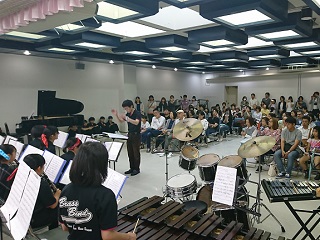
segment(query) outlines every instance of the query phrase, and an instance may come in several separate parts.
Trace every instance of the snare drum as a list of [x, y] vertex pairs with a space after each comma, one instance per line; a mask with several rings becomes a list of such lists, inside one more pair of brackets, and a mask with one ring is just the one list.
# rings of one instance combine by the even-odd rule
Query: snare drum
[[240, 156], [236, 155], [231, 155], [225, 157], [219, 161], [218, 166], [223, 166], [227, 167], [236, 168], [237, 170], [237, 176], [241, 178], [239, 182], [239, 184], [241, 184], [245, 181], [242, 179], [248, 179], [248, 174], [244, 164], [243, 165], [243, 160]]
[[215, 178], [216, 171], [217, 165], [220, 160], [220, 157], [216, 154], [206, 154], [202, 156], [201, 156], [197, 162], [199, 173], [201, 179], [206, 182], [213, 182]]
[[196, 166], [197, 161], [199, 157], [199, 150], [191, 146], [186, 146], [182, 148], [180, 157], [179, 162], [179, 166], [184, 169], [188, 171], [194, 170]]
[[197, 188], [197, 184], [195, 176], [194, 176], [190, 174], [179, 174], [170, 178], [167, 182], [166, 186], [168, 195], [173, 198], [181, 198], [189, 196], [195, 193]]

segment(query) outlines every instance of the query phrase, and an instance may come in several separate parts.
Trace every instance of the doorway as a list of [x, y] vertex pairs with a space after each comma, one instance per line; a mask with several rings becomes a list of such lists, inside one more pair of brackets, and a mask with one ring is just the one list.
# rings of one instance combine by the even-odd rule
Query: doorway
[[228, 106], [229, 106], [234, 103], [237, 107], [238, 105], [237, 101], [238, 99], [238, 86], [225, 86], [226, 97], [225, 97], [227, 105]]

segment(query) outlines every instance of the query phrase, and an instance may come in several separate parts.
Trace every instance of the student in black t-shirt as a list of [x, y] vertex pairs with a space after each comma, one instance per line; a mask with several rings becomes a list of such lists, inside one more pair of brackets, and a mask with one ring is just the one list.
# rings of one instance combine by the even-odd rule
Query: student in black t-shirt
[[130, 165], [130, 169], [124, 173], [127, 174], [131, 174], [131, 176], [134, 176], [140, 173], [140, 154], [141, 136], [140, 132], [141, 126], [141, 113], [134, 109], [134, 107], [133, 102], [130, 100], [127, 100], [123, 101], [122, 106], [127, 113], [128, 114], [119, 114], [116, 109], [112, 109], [112, 113], [116, 116], [119, 121], [122, 122], [127, 121], [128, 125], [128, 132], [127, 149]]
[[100, 133], [99, 130], [100, 130], [98, 126], [95, 122], [95, 118], [93, 117], [91, 117], [88, 119], [89, 121], [87, 125], [90, 129], [91, 127], [91, 134], [96, 134]]
[[216, 109], [213, 109], [211, 113], [211, 117], [208, 118], [208, 121], [209, 125], [206, 131], [207, 138], [210, 134], [214, 133], [219, 132], [220, 117], [219, 119], [218, 114], [218, 113]]
[[105, 117], [101, 116], [97, 125], [99, 127], [99, 131], [100, 133], [104, 132], [108, 132], [107, 122], [106, 124], [105, 119]]
[[[58, 227], [58, 201], [62, 190], [57, 189], [56, 193], [53, 193], [49, 184], [44, 178], [41, 178], [40, 188], [39, 191], [36, 202], [31, 221], [31, 227], [35, 228], [44, 226], [49, 225], [49, 229], [52, 229]], [[42, 155], [36, 154], [29, 154], [22, 160], [40, 176], [44, 173], [44, 168], [45, 160]]]
[[79, 138], [74, 138], [74, 137], [67, 140], [65, 146], [63, 150], [64, 154], [60, 157], [63, 159], [67, 161], [66, 167], [70, 160], [73, 160], [75, 156], [78, 151], [80, 146], [81, 146], [82, 142]]
[[14, 171], [17, 167], [17, 165], [8, 165], [11, 163], [15, 160], [16, 156], [16, 148], [13, 146], [9, 144], [2, 144], [4, 145], [0, 145], [0, 196], [1, 200], [5, 201], [7, 198], [9, 194], [11, 187], [13, 181], [10, 178], [10, 176]]
[[43, 145], [41, 139], [41, 135], [42, 135], [45, 128], [45, 126], [43, 125], [37, 125], [33, 127], [32, 127], [31, 131], [31, 135], [33, 139], [29, 144], [30, 145], [39, 149], [43, 150]]
[[73, 124], [69, 126], [68, 129], [68, 139], [76, 137], [76, 135], [78, 132], [78, 126], [75, 124]]
[[108, 128], [107, 132], [113, 133], [117, 133], [115, 132], [119, 131], [119, 129], [118, 125], [114, 122], [113, 121], [113, 117], [111, 116], [108, 117], [107, 128]]
[[115, 195], [111, 190], [101, 185], [106, 180], [108, 172], [108, 152], [102, 144], [94, 142], [85, 142], [79, 149], [78, 153], [74, 159], [71, 167], [70, 176], [71, 183], [64, 188], [59, 199], [59, 220], [63, 230], [69, 232], [68, 240], [135, 240], [137, 236], [133, 233], [120, 233], [114, 230], [117, 226], [117, 205]]
[[52, 153], [55, 154], [56, 154], [55, 145], [54, 147], [53, 143], [58, 137], [59, 132], [57, 127], [53, 126], [47, 126], [43, 131], [42, 136], [41, 134], [41, 139], [42, 145], [40, 149], [43, 150], [47, 150]]

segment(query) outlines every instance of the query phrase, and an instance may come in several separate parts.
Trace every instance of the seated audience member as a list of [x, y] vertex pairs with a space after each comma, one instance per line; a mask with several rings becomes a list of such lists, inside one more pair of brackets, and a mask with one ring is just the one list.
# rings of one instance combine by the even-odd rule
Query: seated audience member
[[189, 110], [187, 113], [187, 118], [197, 118], [197, 116], [194, 111], [195, 110]]
[[[232, 133], [232, 127], [233, 119], [231, 113], [230, 108], [226, 108], [226, 110], [222, 117], [222, 124], [226, 125], [229, 128], [222, 133], [225, 133], [225, 131], [229, 131], [231, 135]], [[222, 128], [221, 130], [223, 130]]]
[[217, 109], [214, 109], [211, 114], [212, 117], [209, 117], [207, 121], [208, 121], [208, 126], [206, 130], [206, 136], [209, 137], [209, 135], [215, 133], [219, 133], [219, 129], [220, 119], [218, 116], [218, 114], [216, 110]]
[[198, 102], [195, 96], [193, 96], [191, 100], [191, 105], [195, 108], [193, 109], [198, 109]]
[[249, 107], [249, 102], [247, 101], [247, 97], [245, 96], [244, 95], [240, 104], [241, 109], [246, 108], [248, 105]]
[[183, 121], [185, 117], [184, 116], [184, 111], [182, 110], [178, 110], [177, 113], [177, 119], [175, 121], [175, 125], [176, 125], [181, 121]]
[[118, 125], [114, 122], [113, 121], [113, 117], [111, 116], [108, 117], [108, 122], [106, 124], [107, 131], [110, 133], [115, 133], [119, 131], [119, 129]]
[[271, 99], [271, 102], [269, 108], [270, 109], [270, 113], [272, 113], [277, 114], [278, 108], [277, 109], [276, 99]]
[[135, 109], [143, 115], [144, 113], [144, 105], [141, 101], [140, 97], [138, 95], [135, 99]]
[[102, 144], [94, 142], [85, 142], [80, 148], [78, 153], [73, 161], [70, 172], [70, 177], [71, 183], [64, 188], [59, 199], [59, 221], [63, 230], [69, 232], [68, 239], [87, 240], [95, 239], [121, 240], [135, 240], [137, 236], [133, 233], [120, 233], [115, 230], [117, 226], [117, 204], [115, 194], [109, 189], [102, 185], [106, 179], [108, 174], [108, 152]]
[[243, 116], [245, 119], [249, 117], [252, 117], [251, 108], [250, 106], [246, 106], [245, 111], [243, 114]]
[[315, 116], [311, 113], [308, 115], [310, 119], [310, 122], [309, 127], [312, 128], [316, 126], [315, 120], [316, 122]]
[[6, 200], [9, 194], [13, 180], [10, 179], [11, 174], [14, 172], [17, 167], [17, 165], [11, 165], [11, 163], [15, 160], [16, 156], [16, 148], [13, 146], [9, 144], [2, 144], [4, 145], [0, 145], [0, 202], [4, 203]]
[[[299, 160], [300, 167], [304, 170], [305, 174], [304, 177], [307, 179], [309, 177], [309, 173], [307, 163], [311, 158], [311, 156], [314, 152], [314, 161], [313, 165], [319, 170], [320, 170], [320, 137], [319, 139], [320, 128], [319, 126], [315, 126], [312, 131], [312, 136], [308, 139], [307, 144], [306, 151], [302, 157]], [[318, 171], [317, 174], [315, 178], [313, 179], [317, 180], [320, 180], [320, 175]]]
[[297, 110], [296, 115], [297, 116], [296, 121], [296, 125], [301, 126], [302, 122], [302, 119], [303, 115], [301, 110]]
[[258, 130], [258, 135], [260, 135], [260, 133], [266, 129], [268, 130], [269, 126], [269, 118], [265, 117], [263, 117], [261, 121], [260, 128]]
[[246, 127], [242, 130], [241, 135], [246, 138], [251, 138], [256, 136], [257, 134], [257, 129], [255, 125], [255, 120], [252, 118], [250, 117], [245, 120]]
[[267, 115], [267, 118], [272, 119], [273, 118], [277, 118], [277, 115], [275, 113], [271, 112]]
[[100, 134], [101, 133], [104, 132], [108, 132], [109, 129], [108, 128], [106, 123], [105, 122], [105, 117], [103, 116], [101, 116], [97, 125], [99, 129]]
[[302, 123], [300, 127], [298, 127], [298, 130], [300, 130], [302, 134], [301, 146], [305, 148], [307, 147], [307, 142], [311, 135], [312, 131], [312, 129], [310, 127], [310, 120], [309, 116], [303, 116], [302, 119]]
[[296, 110], [292, 110], [290, 113], [291, 117], [296, 118], [297, 118], [297, 111]]
[[150, 95], [148, 100], [147, 107], [147, 111], [148, 121], [151, 122], [152, 120], [153, 114], [153, 110], [157, 108], [157, 105], [154, 99], [154, 96], [152, 95]]
[[237, 112], [236, 109], [236, 106], [233, 102], [233, 104], [231, 104], [231, 113], [234, 118], [236, 113]]
[[311, 107], [312, 113], [315, 117], [316, 116], [319, 114], [320, 102], [319, 92], [317, 91], [315, 92], [314, 92], [310, 99], [309, 103]]
[[144, 144], [142, 143], [146, 142], [146, 135], [142, 134], [145, 132], [151, 127], [149, 122], [147, 121], [147, 117], [144, 115], [142, 115], [141, 118], [141, 132], [140, 130], [141, 136], [141, 147], [139, 148], [143, 149], [144, 148]]
[[249, 101], [249, 105], [252, 109], [254, 105], [256, 106], [260, 105], [260, 104], [255, 95], [255, 93], [251, 93], [251, 99]]
[[281, 117], [283, 113], [286, 113], [287, 108], [287, 104], [284, 96], [282, 96], [281, 95], [280, 100], [278, 104], [278, 116]]
[[78, 126], [75, 124], [73, 124], [69, 126], [68, 129], [68, 139], [76, 137], [76, 135], [78, 132]]
[[58, 139], [59, 132], [57, 127], [53, 126], [47, 126], [43, 131], [43, 132], [41, 136], [41, 142], [42, 144], [40, 149], [43, 150], [47, 150], [52, 153], [55, 154], [56, 154], [55, 145], [54, 147], [53, 142], [57, 139]]
[[307, 107], [306, 103], [304, 102], [304, 98], [301, 96], [299, 96], [294, 108], [297, 110], [302, 110], [303, 107]]
[[308, 109], [305, 105], [303, 108], [302, 106], [302, 112], [303, 116], [307, 116], [309, 113], [308, 114]]
[[[173, 128], [174, 128], [177, 116], [177, 113], [175, 112], [170, 112], [170, 119], [166, 120], [165, 126], [164, 127], [162, 131], [162, 136], [160, 135], [156, 140], [156, 147], [157, 149], [161, 142], [162, 145], [162, 150], [168, 150], [168, 147], [173, 138]], [[172, 155], [172, 153], [167, 156], [169, 157], [173, 156]]]
[[151, 137], [156, 137], [161, 134], [165, 124], [165, 118], [159, 114], [161, 113], [156, 109], [154, 109], [153, 114], [154, 112], [154, 117], [152, 118], [151, 127], [145, 131], [142, 135], [142, 139], [145, 139], [146, 141], [147, 142], [143, 142], [147, 144], [147, 152], [149, 153], [151, 150]]
[[262, 105], [261, 112], [263, 117], [267, 116], [270, 112], [270, 111], [267, 107], [267, 105], [263, 103]]
[[[31, 221], [31, 227], [36, 228], [45, 226], [49, 224], [49, 230], [58, 227], [58, 203], [61, 192], [58, 188], [54, 194], [48, 182], [43, 178], [41, 178], [40, 188], [39, 191], [36, 202]], [[23, 160], [24, 162], [40, 176], [44, 173], [45, 160], [42, 155], [36, 154], [31, 154], [26, 156]]]
[[262, 105], [265, 104], [267, 108], [270, 106], [271, 101], [270, 97], [270, 93], [268, 91], [267, 93], [266, 91], [265, 96], [262, 100], [261, 103], [264, 103], [260, 105]]
[[187, 112], [190, 104], [190, 102], [187, 98], [187, 95], [183, 95], [183, 99], [181, 101], [181, 109], [186, 112]]
[[[279, 172], [277, 178], [284, 178], [282, 177], [290, 178], [291, 176], [291, 172], [293, 168], [295, 162], [301, 153], [301, 150], [299, 149], [299, 145], [301, 141], [302, 137], [302, 132], [295, 128], [296, 120], [292, 117], [288, 117], [286, 120], [287, 128], [283, 130], [282, 129], [281, 138], [281, 149], [277, 150], [274, 155], [274, 159], [278, 168]], [[285, 170], [282, 158], [287, 158], [288, 160], [287, 167]]]
[[199, 137], [201, 136], [205, 136], [205, 142], [207, 142], [206, 132], [208, 128], [209, 123], [208, 122], [205, 118], [205, 114], [202, 110], [200, 113], [199, 111], [198, 119], [201, 123], [203, 128], [203, 130], [200, 136], [198, 137], [194, 140], [196, 144], [197, 145], [199, 141]]
[[177, 101], [175, 100], [173, 95], [170, 95], [170, 99], [167, 104], [168, 108], [169, 111], [171, 112], [175, 112], [176, 110]]
[[286, 102], [287, 107], [286, 111], [287, 113], [291, 113], [292, 110], [294, 110], [294, 104], [295, 106], [292, 96], [289, 96], [287, 101]]
[[45, 126], [43, 125], [37, 125], [33, 127], [32, 127], [31, 131], [31, 135], [33, 139], [29, 144], [30, 145], [37, 148], [42, 150], [43, 149], [43, 145], [41, 140], [41, 136], [45, 128]]
[[[269, 136], [273, 137], [276, 141], [276, 142], [272, 149], [270, 150], [266, 153], [260, 156], [261, 165], [262, 164], [264, 164], [264, 159], [266, 155], [274, 154], [280, 147], [281, 133], [281, 129], [279, 129], [278, 120], [275, 118], [271, 118], [273, 119], [268, 119], [268, 127], [266, 127], [261, 131], [259, 133], [260, 136]], [[257, 172], [258, 172], [262, 170], [261, 166], [260, 168], [258, 167], [256, 171]]]
[[168, 109], [167, 102], [166, 98], [164, 97], [162, 97], [158, 106], [158, 110], [161, 114], [164, 113], [165, 109]]
[[260, 122], [262, 118], [261, 107], [259, 106], [257, 106], [255, 110], [256, 111], [253, 111], [252, 116], [253, 120], [254, 118], [256, 122]]
[[166, 120], [170, 119], [170, 112], [167, 108], [165, 109], [164, 110], [164, 111], [161, 115], [165, 117]]

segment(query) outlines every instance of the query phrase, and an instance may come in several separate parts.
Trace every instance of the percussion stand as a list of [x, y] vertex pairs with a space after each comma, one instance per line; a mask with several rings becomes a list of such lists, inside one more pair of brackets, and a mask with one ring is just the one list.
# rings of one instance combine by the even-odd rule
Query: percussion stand
[[[257, 195], [255, 203], [251, 206], [253, 207], [250, 208], [260, 214], [256, 216], [253, 216], [253, 219], [252, 223], [253, 225], [256, 220], [257, 224], [259, 224], [263, 222], [270, 216], [278, 223], [281, 228], [281, 232], [285, 232], [285, 228], [284, 227], [274, 214], [271, 211], [263, 202], [262, 204], [261, 193], [262, 193], [261, 188], [261, 171], [259, 171], [257, 187]], [[261, 212], [261, 207], [264, 207], [267, 212], [269, 213], [264, 219], [260, 220]], [[259, 158], [258, 164], [258, 168], [261, 169], [261, 156], [258, 156]]]

